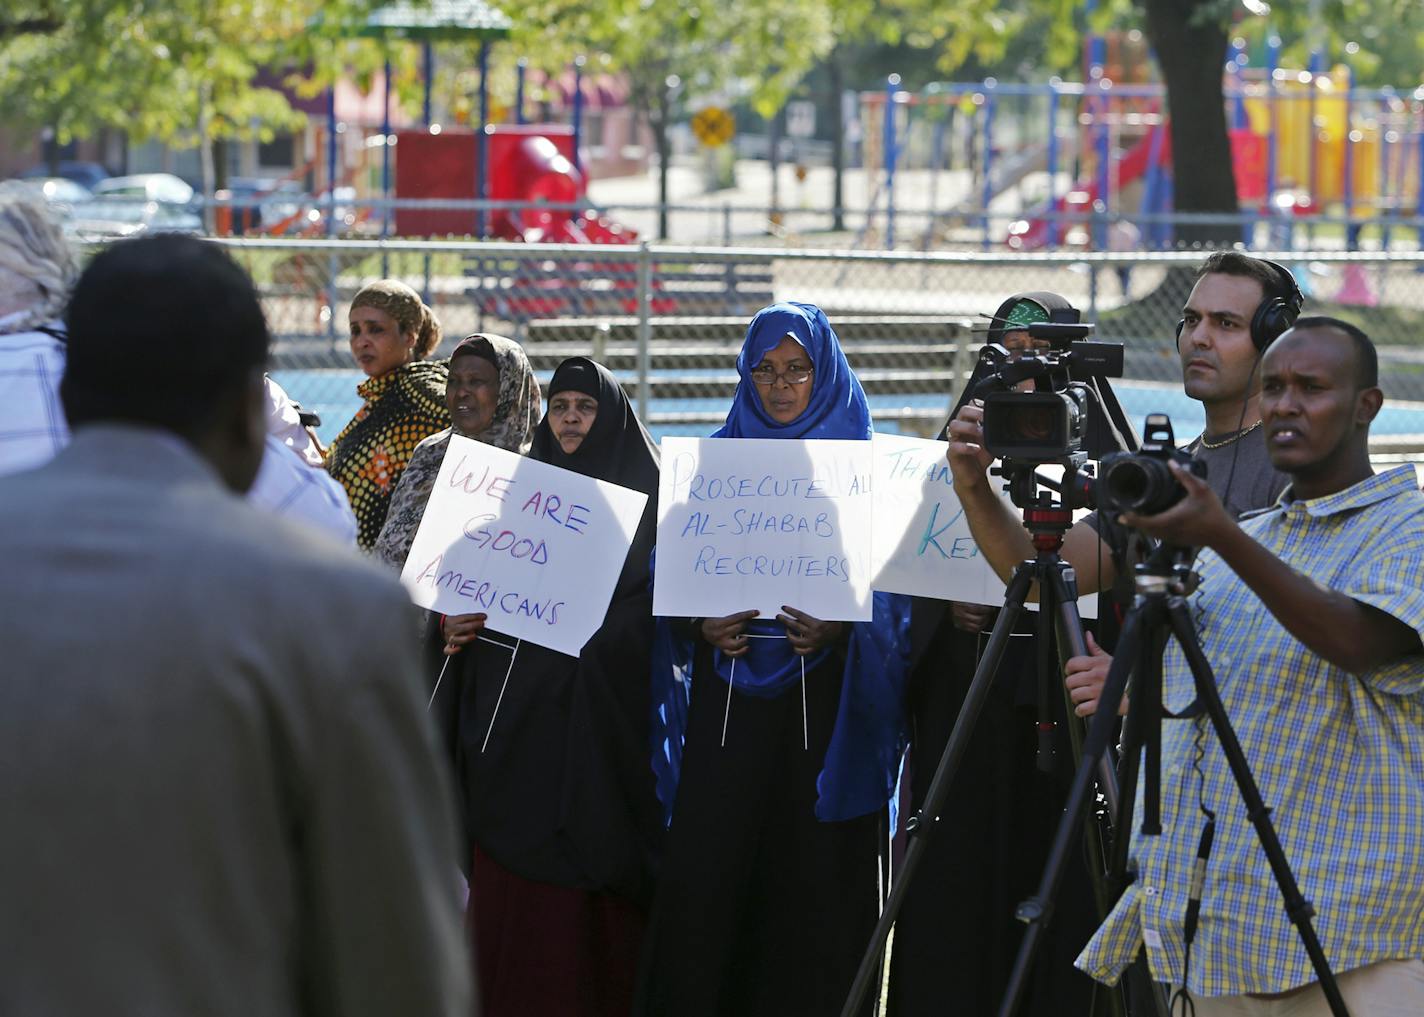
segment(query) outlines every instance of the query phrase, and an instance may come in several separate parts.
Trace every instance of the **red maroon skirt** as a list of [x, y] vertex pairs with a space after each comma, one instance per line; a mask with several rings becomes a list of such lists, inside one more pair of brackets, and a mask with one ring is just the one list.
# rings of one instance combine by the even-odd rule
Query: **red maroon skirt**
[[476, 847], [473, 858], [467, 923], [470, 929], [484, 1017], [626, 1017], [631, 1012], [636, 971], [646, 920], [643, 910], [626, 898], [527, 880], [506, 869]]

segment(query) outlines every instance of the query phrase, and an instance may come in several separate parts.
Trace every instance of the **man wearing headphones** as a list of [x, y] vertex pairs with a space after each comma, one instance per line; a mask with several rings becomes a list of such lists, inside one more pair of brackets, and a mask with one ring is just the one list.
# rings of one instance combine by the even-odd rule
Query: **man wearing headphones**
[[[1304, 300], [1287, 268], [1233, 251], [1214, 252], [1202, 265], [1176, 328], [1186, 394], [1204, 404], [1205, 431], [1185, 447], [1207, 466], [1207, 482], [1233, 516], [1273, 504], [1288, 480], [1270, 465], [1261, 432], [1259, 363], [1263, 350], [1292, 324]], [[982, 445], [982, 408], [969, 402], [949, 425], [948, 458], [965, 515], [981, 552], [1006, 582], [1017, 564], [1036, 553], [1019, 519], [998, 499], [986, 471], [993, 458]], [[1127, 536], [1110, 516], [1093, 513], [1067, 531], [1060, 555], [1075, 568], [1080, 595], [1110, 589], [1119, 575], [1131, 578], [1125, 563]], [[1092, 655], [1068, 661], [1068, 684], [1080, 716], [1092, 713], [1111, 658], [1088, 637]]]
[[[1270, 464], [1262, 430], [1260, 361], [1264, 349], [1290, 327], [1300, 312], [1303, 298], [1288, 269], [1232, 250], [1211, 254], [1201, 266], [1176, 328], [1185, 393], [1204, 404], [1205, 430], [1185, 448], [1207, 465], [1207, 484], [1233, 517], [1274, 504], [1289, 479]], [[986, 470], [993, 458], [983, 447], [982, 408], [968, 401], [948, 426], [948, 459], [954, 474], [954, 485], [980, 550], [1006, 583], [1018, 563], [1036, 554], [1025, 528], [994, 491]], [[1129, 531], [1120, 526], [1112, 513], [1092, 513], [1067, 531], [1060, 554], [1075, 569], [1080, 595], [1111, 589], [1120, 579], [1124, 588], [1114, 600], [1125, 608], [1130, 601]], [[1066, 685], [1080, 717], [1093, 713], [1112, 658], [1088, 633], [1086, 639], [1091, 654], [1066, 661]]]

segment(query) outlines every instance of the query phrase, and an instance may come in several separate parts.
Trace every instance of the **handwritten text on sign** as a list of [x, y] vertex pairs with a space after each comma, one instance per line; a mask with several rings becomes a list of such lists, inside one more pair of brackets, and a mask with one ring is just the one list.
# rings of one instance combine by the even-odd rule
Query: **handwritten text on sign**
[[1005, 587], [976, 545], [954, 489], [944, 442], [877, 433], [874, 437], [875, 528], [873, 538], [874, 586], [876, 590], [984, 604], [1002, 604]]
[[754, 608], [770, 619], [787, 604], [822, 620], [869, 620], [870, 615], [871, 444], [864, 441], [665, 438], [662, 445], [654, 614], [668, 616], [719, 617]]
[[418, 605], [446, 614], [486, 613], [489, 629], [576, 656], [602, 622], [648, 496], [453, 434], [400, 579]]
[[[996, 606], [1004, 604], [1005, 586], [977, 546], [955, 491], [944, 442], [897, 435], [876, 434], [873, 439], [874, 457], [873, 480], [874, 490], [873, 585], [876, 590]], [[1083, 617], [1096, 617], [1096, 597], [1082, 597], [1078, 607]], [[1000, 491], [1009, 512], [1018, 517], [1022, 512]], [[1045, 466], [1039, 470], [1054, 479], [1062, 472], [1057, 467]], [[1002, 487], [1001, 478], [989, 477], [996, 490]]]

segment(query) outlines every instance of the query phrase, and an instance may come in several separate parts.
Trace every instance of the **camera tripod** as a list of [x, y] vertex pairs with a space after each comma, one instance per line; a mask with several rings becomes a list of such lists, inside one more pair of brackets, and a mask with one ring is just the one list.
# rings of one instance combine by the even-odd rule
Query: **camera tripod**
[[[1112, 816], [1117, 831], [1109, 879], [1119, 890], [1126, 882], [1131, 817], [1141, 755], [1146, 755], [1142, 833], [1160, 835], [1160, 725], [1162, 713], [1162, 657], [1168, 635], [1175, 637], [1190, 667], [1199, 701], [1217, 736], [1246, 809], [1281, 892], [1287, 916], [1296, 927], [1334, 1016], [1349, 1015], [1310, 919], [1315, 911], [1301, 894], [1243, 752], [1224, 710], [1211, 668], [1196, 638], [1185, 597], [1196, 587], [1184, 552], [1161, 544], [1137, 569], [1135, 602], [1126, 619], [1082, 752], [1069, 796], [1037, 893], [1020, 905], [1017, 914], [1028, 926], [999, 1016], [1008, 1017], [1015, 1012], [1026, 972], [1030, 969], [1040, 934], [1049, 917], [1077, 825], [1097, 768], [1106, 757], [1115, 718], [1131, 673], [1135, 678], [1129, 712], [1123, 728], [1121, 806]], [[1189, 904], [1185, 930], [1189, 941], [1194, 931], [1198, 900]]]
[[[1037, 480], [1031, 466], [1005, 467], [1014, 503], [1022, 508], [1024, 525], [1029, 532], [1037, 556], [1018, 564], [1007, 587], [1004, 603], [974, 675], [920, 809], [907, 820], [908, 846], [899, 872], [862, 960], [841, 1015], [856, 1017], [878, 972], [886, 941], [920, 865], [980, 713], [995, 680], [1010, 637], [1034, 583], [1038, 584], [1039, 598], [1036, 638], [1039, 714], [1038, 766], [1043, 770], [1052, 769], [1052, 721], [1048, 718], [1047, 702], [1054, 684], [1065, 697], [1061, 663], [1053, 657], [1053, 634], [1057, 626], [1058, 646], [1074, 657], [1087, 653], [1077, 602], [1076, 580], [1071, 566], [1059, 557], [1065, 533], [1072, 525], [1072, 509], [1037, 492]], [[1105, 863], [1099, 838], [1088, 835], [1089, 865], [1100, 915], [1111, 905], [1104, 876]], [[1117, 814], [1117, 780], [1110, 761], [1100, 755], [1096, 765], [1099, 786], [1105, 801], [1104, 818]], [[1082, 733], [1069, 703], [1067, 726], [1075, 758], [1082, 758]], [[1113, 995], [1119, 1014], [1122, 1009], [1119, 996]]]

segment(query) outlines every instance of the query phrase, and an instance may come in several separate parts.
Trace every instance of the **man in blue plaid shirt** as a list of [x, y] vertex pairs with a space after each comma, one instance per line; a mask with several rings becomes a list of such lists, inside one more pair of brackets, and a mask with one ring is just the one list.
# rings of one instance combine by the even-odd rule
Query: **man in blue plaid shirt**
[[[1205, 482], [1172, 464], [1187, 495], [1171, 509], [1152, 517], [1123, 516], [1123, 523], [1180, 546], [1205, 548], [1196, 566], [1202, 581], [1192, 610], [1226, 710], [1262, 791], [1293, 871], [1316, 912], [1314, 926], [1352, 1014], [1424, 1015], [1424, 569], [1424, 499], [1410, 466], [1375, 475], [1367, 455], [1368, 430], [1382, 403], [1374, 347], [1359, 329], [1333, 318], [1301, 318], [1265, 352], [1261, 406], [1269, 456], [1292, 482], [1275, 506], [1235, 523]], [[1312, 1017], [1330, 1012], [1206, 718], [1163, 723], [1161, 836], [1133, 835], [1132, 852], [1139, 874], [1077, 961], [1080, 968], [1105, 983], [1115, 981], [1143, 946], [1154, 977], [1191, 992], [1197, 1017]], [[1198, 930], [1192, 943], [1184, 943], [1183, 922], [1198, 842], [1208, 816], [1215, 816], [1215, 840], [1206, 869]], [[1194, 681], [1175, 643], [1164, 656], [1164, 706], [1177, 714], [1194, 700]]]

